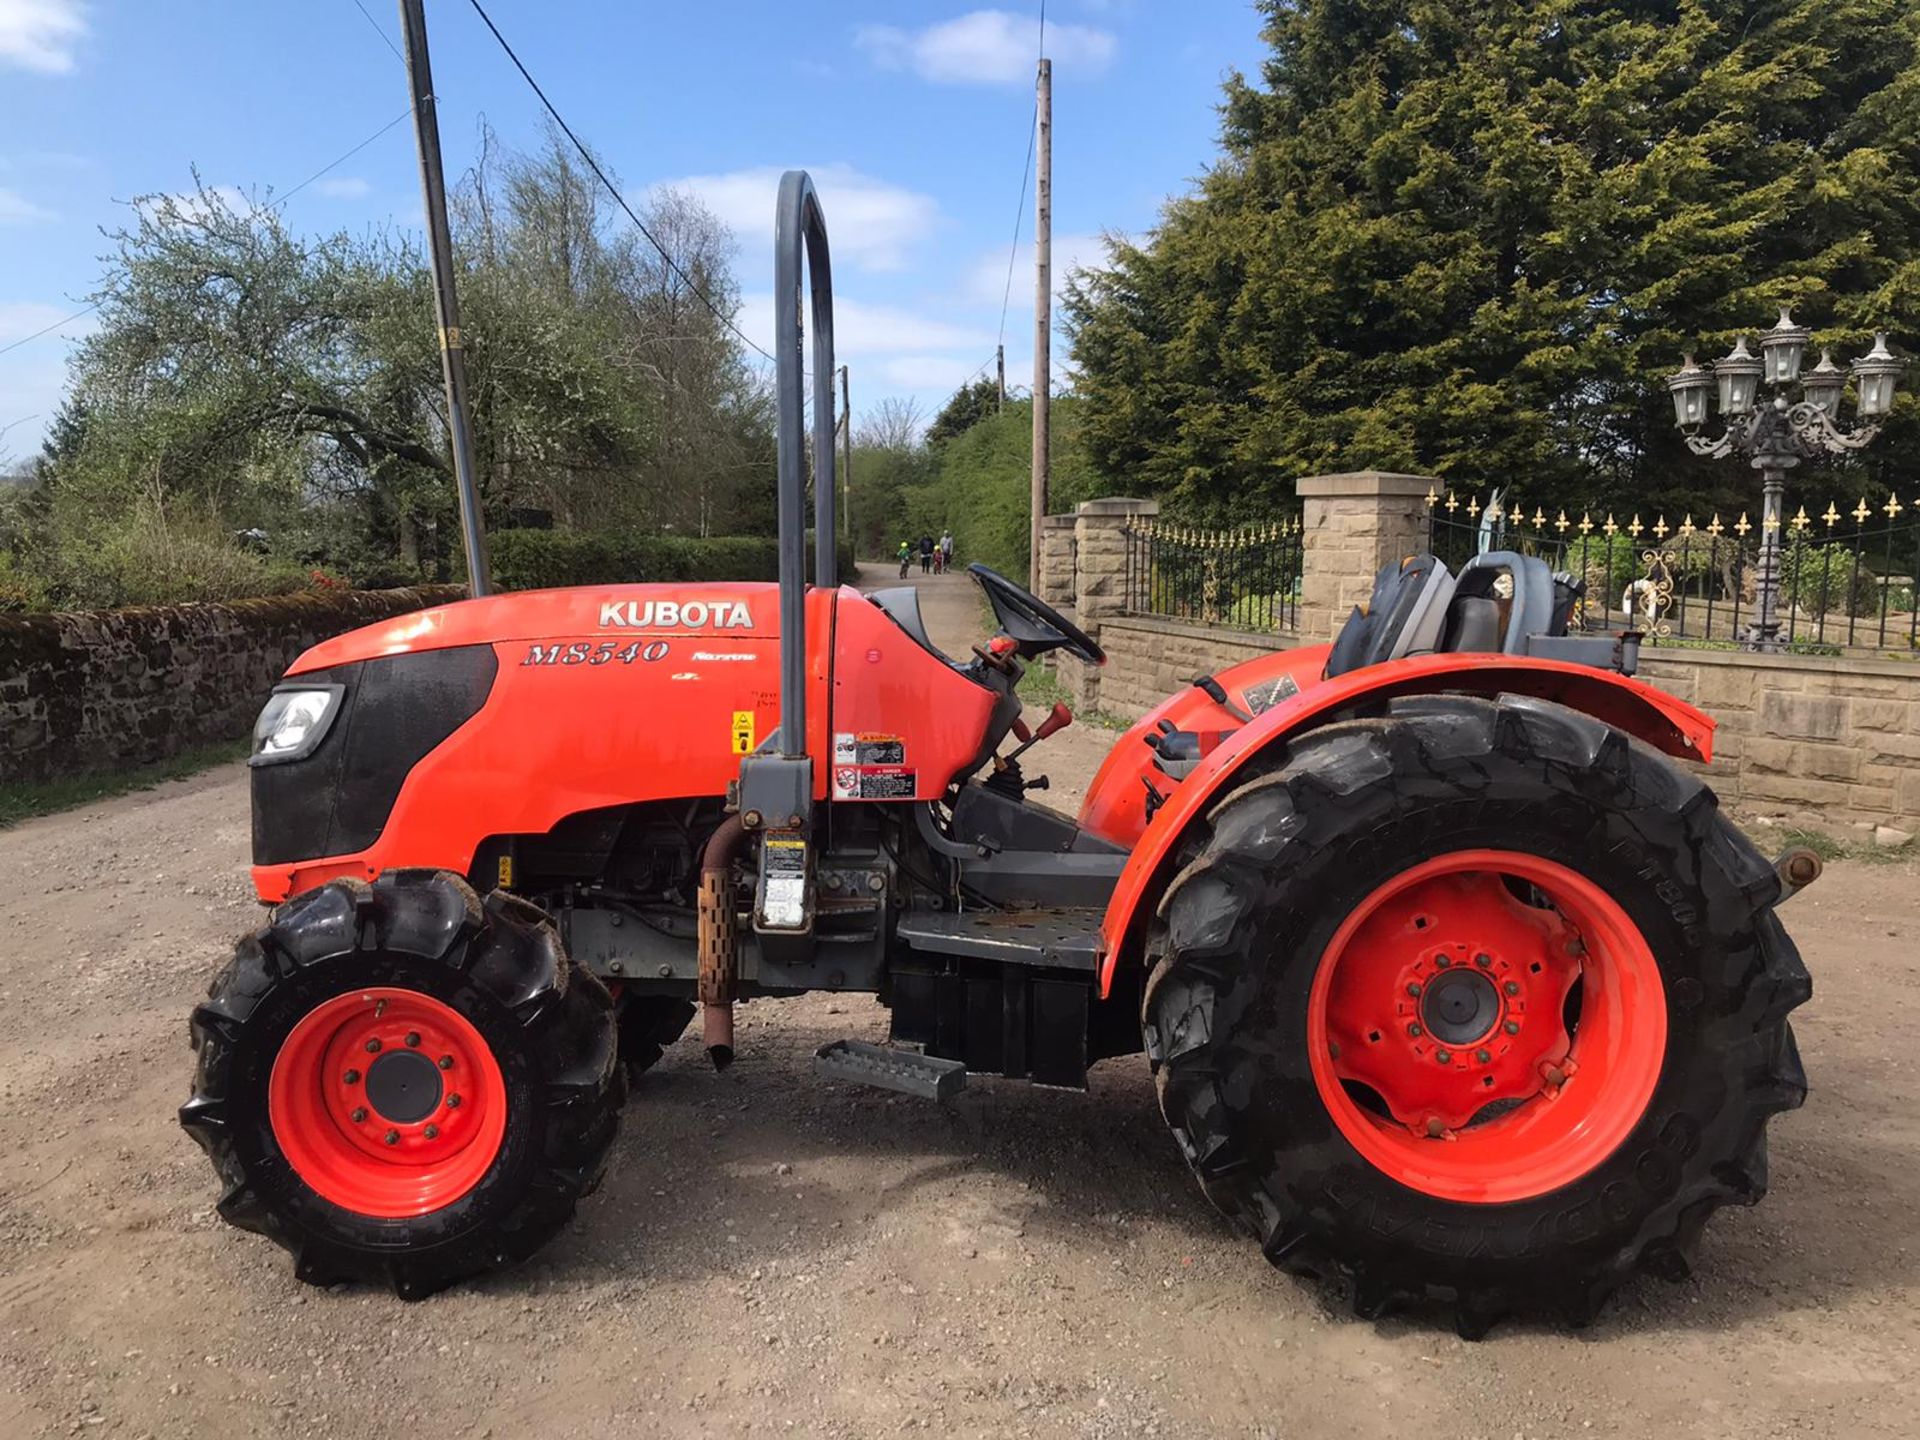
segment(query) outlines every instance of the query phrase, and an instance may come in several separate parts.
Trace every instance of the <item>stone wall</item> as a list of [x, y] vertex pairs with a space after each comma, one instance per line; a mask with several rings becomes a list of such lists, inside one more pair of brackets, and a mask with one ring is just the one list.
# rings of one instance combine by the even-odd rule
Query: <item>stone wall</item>
[[0, 617], [0, 781], [32, 780], [152, 763], [199, 745], [246, 736], [267, 693], [292, 661], [309, 646], [346, 630], [465, 596], [464, 587], [440, 586], [372, 592], [315, 592], [221, 603]]

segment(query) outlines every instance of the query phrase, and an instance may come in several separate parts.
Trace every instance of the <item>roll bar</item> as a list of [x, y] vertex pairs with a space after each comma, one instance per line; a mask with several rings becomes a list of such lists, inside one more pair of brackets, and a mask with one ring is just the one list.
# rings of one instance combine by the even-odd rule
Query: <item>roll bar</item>
[[[737, 804], [747, 828], [804, 829], [811, 819], [813, 761], [807, 750], [806, 703], [808, 656], [806, 622], [804, 353], [802, 349], [801, 286], [803, 264], [809, 278], [813, 369], [816, 583], [829, 588], [837, 583], [835, 556], [835, 459], [833, 406], [834, 357], [830, 259], [825, 216], [810, 178], [803, 170], [789, 170], [780, 181], [776, 210], [774, 288], [780, 608], [780, 715], [772, 753], [754, 753], [741, 759]], [[800, 928], [782, 921], [775, 928]]]
[[803, 170], [788, 170], [780, 181], [776, 211], [774, 308], [778, 455], [777, 472], [781, 646], [780, 754], [793, 758], [806, 754], [805, 481], [801, 275], [804, 260], [810, 278], [815, 498], [815, 584], [832, 589], [837, 584], [835, 537], [834, 353], [831, 270], [826, 220], [810, 176]]

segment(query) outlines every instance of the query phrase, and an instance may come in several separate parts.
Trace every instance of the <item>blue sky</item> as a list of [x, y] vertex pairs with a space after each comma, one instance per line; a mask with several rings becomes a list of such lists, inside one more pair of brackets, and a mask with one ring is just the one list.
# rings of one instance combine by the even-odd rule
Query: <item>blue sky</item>
[[[928, 0], [711, 0], [707, 4], [485, 0], [492, 16], [571, 123], [611, 164], [630, 199], [663, 182], [690, 187], [735, 230], [746, 333], [768, 341], [772, 188], [783, 167], [812, 169], [833, 231], [841, 357], [850, 364], [856, 417], [887, 395], [910, 395], [930, 409], [993, 356], [1030, 120], [1038, 3], [987, 8]], [[405, 112], [405, 75], [376, 28], [398, 44], [397, 8], [389, 1], [291, 0], [0, 0], [0, 348], [80, 308], [102, 274], [103, 228], [120, 223], [133, 196], [190, 189], [192, 166], [212, 185], [288, 190]], [[1055, 79], [1055, 266], [1098, 257], [1098, 234], [1150, 226], [1165, 196], [1184, 190], [1213, 156], [1220, 80], [1230, 68], [1256, 69], [1261, 54], [1251, 0], [1050, 0], [1046, 21]], [[481, 116], [513, 145], [538, 143], [538, 106], [464, 0], [427, 0], [448, 172], [468, 165]], [[419, 202], [411, 126], [402, 123], [291, 199], [286, 216], [296, 230], [419, 228]], [[60, 396], [65, 355], [83, 320], [0, 356], [0, 456], [30, 454]], [[1032, 378], [1031, 188], [1005, 325], [1009, 383]]]

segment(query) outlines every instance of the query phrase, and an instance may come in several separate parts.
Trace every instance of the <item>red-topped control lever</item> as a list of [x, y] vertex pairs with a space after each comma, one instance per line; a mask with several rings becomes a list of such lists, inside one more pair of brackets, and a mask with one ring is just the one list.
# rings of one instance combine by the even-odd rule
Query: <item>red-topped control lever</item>
[[[1006, 764], [1014, 761], [1031, 746], [1069, 726], [1073, 720], [1072, 712], [1065, 702], [1055, 702], [1046, 718], [1028, 734], [1022, 736], [1022, 742], [1005, 759]], [[1014, 733], [1019, 734], [1026, 727], [1017, 721]]]

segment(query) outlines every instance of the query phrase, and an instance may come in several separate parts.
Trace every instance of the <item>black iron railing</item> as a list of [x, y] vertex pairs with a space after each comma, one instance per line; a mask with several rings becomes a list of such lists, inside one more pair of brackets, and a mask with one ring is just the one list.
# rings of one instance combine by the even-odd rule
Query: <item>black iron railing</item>
[[1125, 608], [1129, 611], [1253, 631], [1270, 632], [1293, 629], [1297, 623], [1302, 561], [1302, 528], [1298, 518], [1227, 530], [1208, 530], [1145, 519], [1126, 528]]
[[[1586, 595], [1573, 623], [1585, 631], [1639, 629], [1652, 641], [1734, 645], [1745, 642], [1757, 617], [1755, 584], [1767, 528], [1743, 513], [1729, 525], [1717, 514], [1701, 525], [1688, 515], [1676, 526], [1660, 515], [1650, 524], [1634, 513], [1623, 523], [1611, 512], [1548, 510], [1449, 492], [1430, 496], [1430, 550], [1455, 569], [1478, 552], [1503, 549], [1536, 555], [1586, 583]], [[1862, 500], [1848, 513], [1831, 506], [1816, 517], [1799, 508], [1780, 525], [1779, 639], [1787, 649], [1803, 652], [1876, 651], [1901, 656], [1920, 656], [1920, 604], [1916, 604], [1916, 579], [1920, 577], [1920, 500], [1909, 506], [1894, 496], [1875, 506]]]

